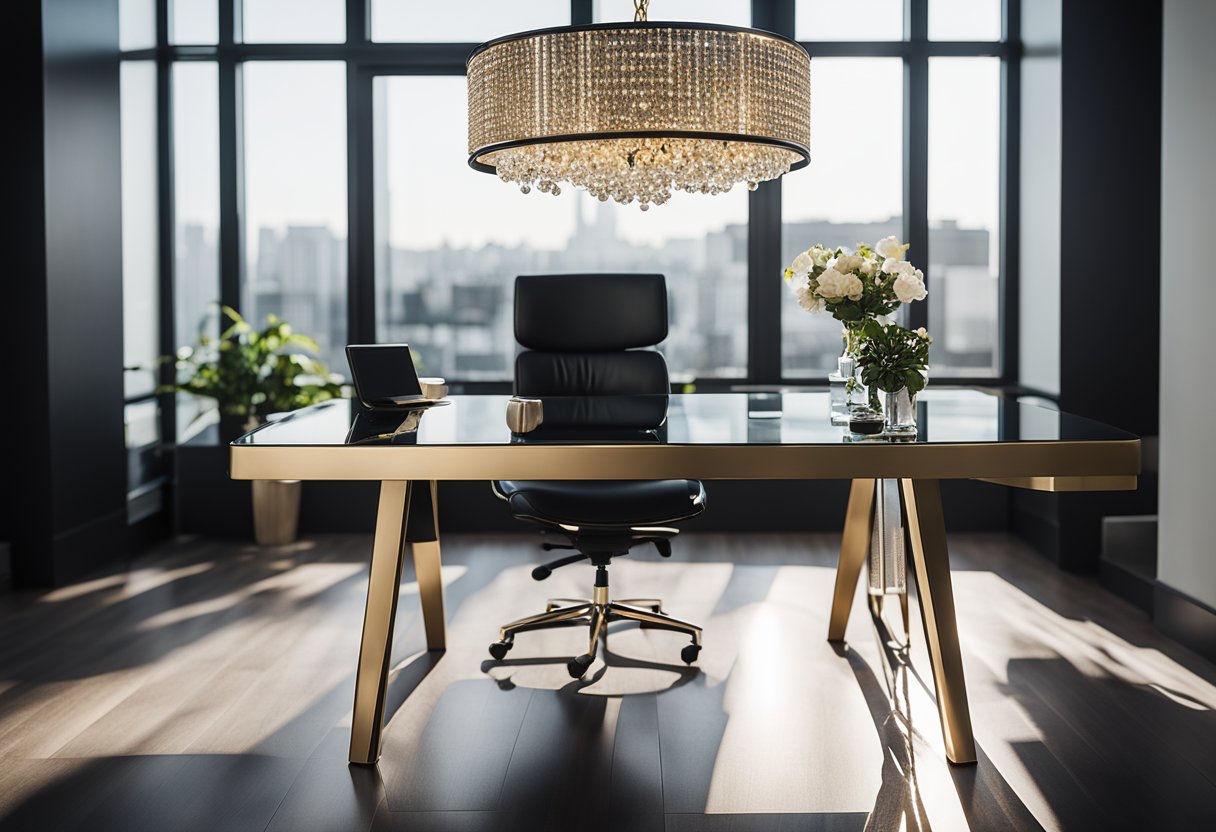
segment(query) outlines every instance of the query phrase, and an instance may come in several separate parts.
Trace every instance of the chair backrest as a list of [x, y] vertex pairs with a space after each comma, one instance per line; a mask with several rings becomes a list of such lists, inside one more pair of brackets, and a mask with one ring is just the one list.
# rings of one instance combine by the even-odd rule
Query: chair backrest
[[516, 358], [515, 393], [526, 396], [573, 396], [665, 393], [670, 390], [666, 363], [660, 353], [643, 347], [653, 347], [665, 339], [668, 329], [665, 277], [655, 274], [580, 274], [576, 275], [521, 275], [515, 281], [515, 338], [524, 349]]

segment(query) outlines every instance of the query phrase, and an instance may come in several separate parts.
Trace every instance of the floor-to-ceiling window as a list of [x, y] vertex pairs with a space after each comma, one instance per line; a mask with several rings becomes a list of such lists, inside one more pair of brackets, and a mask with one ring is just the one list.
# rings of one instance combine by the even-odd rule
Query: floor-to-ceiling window
[[[1003, 326], [1016, 276], [1004, 264], [1011, 234], [1005, 178], [1016, 157], [1016, 109], [1007, 91], [1017, 78], [1017, 43], [1004, 20], [1017, 18], [1017, 0], [651, 0], [650, 19], [698, 20], [771, 29], [799, 40], [813, 56], [811, 166], [749, 193], [741, 187], [719, 197], [681, 196], [648, 212], [593, 201], [580, 192], [526, 195], [466, 166], [464, 66], [476, 42], [523, 29], [633, 19], [632, 0], [459, 0], [428, 4], [378, 0], [124, 0], [124, 93], [130, 86], [130, 141], [156, 144], [153, 163], [132, 148], [133, 167], [153, 165], [157, 188], [133, 179], [130, 185], [169, 213], [168, 221], [149, 224], [134, 201], [123, 209], [131, 224], [127, 314], [150, 325], [128, 328], [131, 361], [174, 350], [216, 330], [218, 304], [230, 305], [255, 322], [275, 313], [316, 339], [333, 370], [343, 373], [346, 342], [404, 340], [414, 345], [426, 371], [467, 389], [506, 388], [514, 352], [510, 311], [513, 276], [527, 272], [660, 271], [668, 277], [672, 332], [663, 347], [675, 378], [706, 390], [737, 384], [820, 383], [840, 349], [839, 330], [830, 319], [808, 317], [785, 295], [780, 266], [813, 243], [852, 245], [894, 233], [913, 245], [908, 256], [926, 272], [930, 299], [905, 313], [908, 323], [929, 326], [935, 337], [931, 374], [938, 379], [998, 383], [1012, 380], [1011, 328]], [[149, 372], [134, 383], [132, 425], [157, 425], [136, 434], [156, 443], [189, 440], [209, 418], [207, 402], [157, 402]], [[136, 229], [160, 229], [143, 241]]]

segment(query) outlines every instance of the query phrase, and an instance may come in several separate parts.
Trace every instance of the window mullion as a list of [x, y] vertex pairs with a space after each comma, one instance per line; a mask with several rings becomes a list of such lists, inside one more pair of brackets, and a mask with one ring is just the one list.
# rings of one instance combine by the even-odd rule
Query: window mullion
[[240, 176], [240, 77], [239, 67], [232, 59], [220, 60], [218, 69], [219, 93], [219, 115], [220, 223], [219, 230], [221, 303], [238, 310], [241, 306], [241, 253], [242, 249], [240, 220], [242, 204]]
[[[177, 348], [175, 286], [176, 224], [173, 116], [172, 64], [167, 55], [169, 2], [158, 0], [156, 25], [158, 50], [157, 67], [157, 175], [158, 212], [158, 281], [159, 297], [158, 346], [161, 355], [175, 355]], [[166, 393], [160, 395], [160, 427], [162, 444], [174, 442], [177, 436], [175, 394]], [[157, 375], [159, 385], [170, 385], [176, 381], [176, 367], [172, 361], [160, 365]]]
[[751, 384], [778, 384], [781, 380], [781, 263], [781, 178], [760, 183], [756, 191], [749, 193], [747, 261], [748, 265], [748, 363], [747, 382]]
[[218, 12], [219, 16], [218, 29], [218, 46], [223, 47], [229, 47], [242, 41], [243, 7], [243, 0], [218, 0]]
[[[175, 273], [176, 267], [176, 210], [174, 192], [173, 119], [173, 64], [161, 57], [157, 62], [157, 179], [158, 227], [157, 284], [159, 291], [158, 345], [162, 355], [172, 355], [178, 352], [178, 333], [176, 327]], [[175, 393], [162, 393], [161, 398], [161, 443], [174, 443], [178, 430], [178, 410], [175, 405]], [[157, 384], [174, 384], [178, 370], [172, 361], [165, 361], [157, 373]], [[158, 37], [163, 33], [163, 19], [158, 24]]]
[[1019, 376], [1019, 312], [1018, 289], [1019, 261], [1018, 238], [1019, 229], [1020, 131], [1021, 64], [1020, 39], [1020, 0], [1003, 0], [1002, 39], [1006, 48], [1001, 67], [1001, 101], [999, 193], [1000, 204], [999, 227], [999, 263], [998, 323], [1001, 332], [998, 371], [1003, 383], [1013, 383]]
[[[782, 217], [781, 178], [760, 184], [756, 191], [749, 193], [748, 232], [748, 307], [747, 311], [748, 357], [747, 382], [753, 384], [780, 384], [782, 377], [781, 323], [781, 251]], [[752, 0], [751, 21], [754, 27], [794, 37], [794, 0]]]
[[[928, 221], [928, 46], [927, 38], [928, 0], [905, 0], [905, 28], [911, 47], [905, 62], [904, 83], [904, 149], [903, 160], [904, 242], [910, 243], [910, 257], [924, 266], [927, 284], [931, 280]], [[928, 305], [924, 303], [908, 304], [907, 324], [914, 328], [928, 325]]]
[[365, 46], [370, 40], [370, 0], [346, 0], [346, 45]]
[[370, 72], [360, 70], [354, 63], [347, 63], [347, 169], [348, 183], [347, 306], [348, 342], [353, 343], [374, 343], [377, 339], [376, 329], [375, 202], [375, 138], [373, 89], [374, 77]]

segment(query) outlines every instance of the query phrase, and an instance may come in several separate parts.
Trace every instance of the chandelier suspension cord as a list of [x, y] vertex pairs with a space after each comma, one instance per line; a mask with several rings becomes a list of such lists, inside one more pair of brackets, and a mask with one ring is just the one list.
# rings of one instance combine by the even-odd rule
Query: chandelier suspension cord
[[635, 8], [634, 18], [634, 22], [647, 22], [647, 19], [649, 0], [633, 0], [634, 10]]

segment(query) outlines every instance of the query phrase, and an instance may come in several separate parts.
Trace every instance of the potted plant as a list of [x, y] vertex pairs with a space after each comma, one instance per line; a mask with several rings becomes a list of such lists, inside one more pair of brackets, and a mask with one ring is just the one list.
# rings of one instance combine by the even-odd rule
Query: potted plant
[[[273, 315], [267, 316], [265, 327], [258, 331], [233, 309], [222, 305], [221, 311], [231, 324], [216, 338], [204, 334], [194, 347], [183, 347], [177, 355], [161, 359], [174, 362], [180, 373], [177, 383], [164, 386], [157, 392], [183, 392], [216, 400], [220, 416], [220, 438], [224, 445], [256, 426], [272, 414], [296, 409], [342, 396], [341, 378], [331, 373], [315, 355], [319, 348], [313, 339], [294, 332], [287, 322]], [[300, 500], [299, 481], [253, 482], [254, 529], [260, 545], [281, 545], [295, 540]]]
[[[877, 321], [867, 321], [863, 327], [859, 357], [861, 381], [869, 388], [870, 407], [885, 414], [887, 433], [916, 433], [915, 397], [927, 384], [928, 354], [932, 340], [924, 328], [910, 330], [895, 324], [884, 324]], [[879, 401], [878, 391], [885, 393], [885, 405]]]

